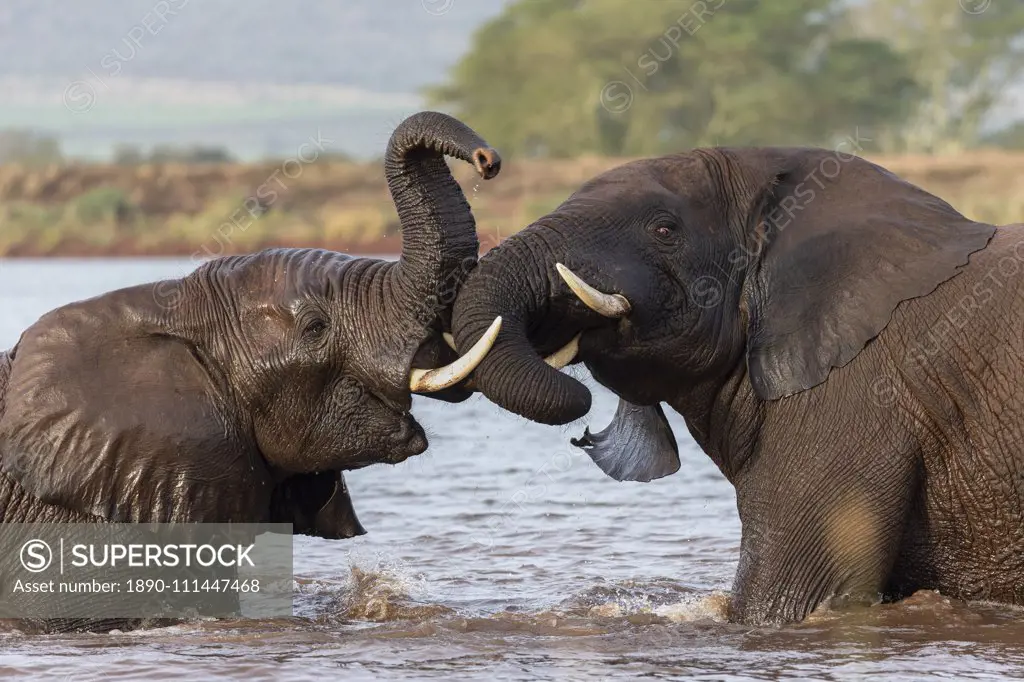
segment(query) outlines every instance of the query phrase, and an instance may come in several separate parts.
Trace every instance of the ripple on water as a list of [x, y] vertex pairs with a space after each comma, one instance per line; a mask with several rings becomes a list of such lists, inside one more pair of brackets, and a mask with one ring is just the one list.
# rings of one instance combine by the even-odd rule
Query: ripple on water
[[[395, 466], [368, 467], [346, 475], [357, 512], [369, 534], [349, 541], [295, 539], [296, 618], [267, 621], [201, 621], [168, 628], [109, 635], [0, 636], [0, 677], [77, 682], [180, 678], [296, 681], [312, 679], [607, 680], [645, 676], [731, 680], [795, 678], [916, 680], [926, 677], [979, 680], [1018, 677], [1024, 663], [1024, 612], [1004, 606], [956, 603], [925, 592], [901, 604], [823, 609], [799, 625], [756, 628], [724, 622], [727, 591], [736, 568], [740, 535], [733, 489], [693, 443], [681, 418], [665, 410], [680, 443], [680, 472], [647, 484], [613, 482], [567, 441], [589, 425], [595, 431], [610, 422], [617, 400], [589, 379], [595, 403], [588, 417], [563, 429], [534, 424], [494, 407], [479, 395], [457, 406], [417, 397], [412, 410], [431, 435], [428, 453]], [[9, 347], [41, 314], [64, 303], [125, 286], [187, 273], [194, 265], [187, 260], [0, 263], [0, 347]]]

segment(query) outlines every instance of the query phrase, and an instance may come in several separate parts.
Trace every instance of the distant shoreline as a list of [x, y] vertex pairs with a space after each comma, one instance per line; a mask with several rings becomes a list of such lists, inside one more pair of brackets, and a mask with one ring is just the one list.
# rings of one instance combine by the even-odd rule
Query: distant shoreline
[[221, 253], [207, 253], [195, 244], [180, 242], [163, 243], [155, 245], [138, 244], [128, 240], [119, 243], [105, 244], [76, 243], [70, 240], [44, 248], [36, 244], [20, 244], [1, 254], [0, 259], [83, 258], [189, 258], [194, 256], [203, 260], [219, 256], [240, 255], [270, 248], [319, 248], [359, 256], [398, 256], [401, 252], [401, 237], [388, 237], [368, 242], [355, 244], [329, 240], [325, 243], [288, 242], [285, 238], [264, 243], [246, 244], [244, 249], [225, 250]]
[[[401, 255], [401, 237], [386, 237], [371, 242], [355, 243], [329, 240], [325, 243], [303, 242], [288, 242], [284, 239], [255, 245], [249, 250], [238, 249], [216, 253], [207, 253], [197, 249], [192, 244], [172, 243], [155, 246], [140, 245], [129, 242], [108, 245], [61, 243], [47, 249], [41, 249], [33, 245], [20, 245], [5, 253], [0, 253], [0, 260], [60, 259], [157, 258], [180, 259], [195, 257], [200, 261], [220, 256], [242, 255], [272, 248], [312, 248], [329, 250], [360, 257], [397, 258]], [[481, 242], [480, 255], [484, 254], [497, 244]]]
[[[276, 247], [322, 248], [357, 255], [400, 254], [401, 226], [380, 164], [322, 160], [283, 174], [281, 163], [217, 164], [148, 163], [139, 165], [75, 164], [32, 167], [0, 166], [0, 258], [208, 258]], [[468, 164], [451, 163], [451, 169], [474, 215], [482, 253], [556, 208], [585, 181], [630, 159], [587, 157], [576, 159], [510, 159], [498, 177], [483, 183]], [[1024, 221], [1024, 153], [989, 150], [946, 156], [867, 157], [904, 179], [944, 199], [969, 218], [994, 224], [1012, 224]]]

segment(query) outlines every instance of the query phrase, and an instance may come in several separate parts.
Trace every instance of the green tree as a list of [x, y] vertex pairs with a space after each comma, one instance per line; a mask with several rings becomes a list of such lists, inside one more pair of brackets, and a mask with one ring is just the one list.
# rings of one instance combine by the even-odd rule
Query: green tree
[[923, 88], [923, 96], [906, 120], [881, 131], [878, 141], [886, 152], [955, 153], [978, 143], [985, 118], [1012, 83], [1019, 80], [1024, 70], [1024, 3], [1017, 0], [861, 0], [848, 15], [852, 33], [862, 37], [885, 40], [905, 59], [915, 80]]
[[476, 32], [470, 50], [454, 68], [447, 83], [427, 90], [432, 104], [454, 110], [504, 151], [529, 155], [571, 156], [580, 154], [647, 155], [711, 144], [827, 144], [839, 137], [900, 121], [915, 109], [919, 93], [905, 60], [881, 40], [839, 33], [846, 4], [832, 0], [793, 0], [769, 3], [758, 0], [705, 0], [682, 5], [655, 0], [519, 0]]

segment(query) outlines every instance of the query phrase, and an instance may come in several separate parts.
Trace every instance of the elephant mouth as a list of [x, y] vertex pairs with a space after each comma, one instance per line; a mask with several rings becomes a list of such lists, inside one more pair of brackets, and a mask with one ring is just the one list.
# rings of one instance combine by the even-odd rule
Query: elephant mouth
[[576, 329], [567, 333], [572, 334], [570, 339], [562, 345], [554, 348], [538, 348], [539, 352], [548, 366], [557, 370], [569, 365], [587, 361], [619, 343], [622, 326], [621, 322], [627, 318], [633, 307], [625, 296], [618, 293], [608, 294], [593, 286], [561, 263], [556, 263], [555, 269], [577, 300], [587, 308], [584, 316], [587, 322], [574, 325]]
[[[456, 302], [453, 314], [454, 337], [462, 346], [476, 342], [491, 318], [496, 314], [508, 318], [498, 343], [473, 375], [474, 387], [501, 407], [533, 421], [546, 424], [566, 424], [582, 417], [590, 410], [593, 398], [590, 391], [582, 382], [560, 370], [568, 365], [597, 359], [626, 346], [632, 336], [634, 307], [625, 293], [610, 293], [592, 285], [561, 263], [554, 264], [544, 277], [536, 277], [516, 287], [500, 284], [508, 279], [500, 276], [480, 277], [483, 272], [499, 272], [504, 268], [528, 269], [537, 257], [520, 246], [521, 242], [511, 240], [489, 261], [482, 260], [469, 283]], [[609, 342], [614, 348], [601, 347]]]
[[428, 447], [426, 435], [421, 425], [417, 422], [407, 413], [402, 423], [391, 436], [391, 440], [386, 449], [382, 450], [377, 448], [361, 450], [346, 460], [344, 470], [348, 471], [360, 469], [373, 465], [382, 464], [398, 464], [412, 457], [423, 453]]
[[[416, 352], [411, 363], [411, 368], [438, 367], [450, 366], [460, 358], [450, 339], [450, 334], [435, 333], [422, 343]], [[432, 392], [418, 394], [430, 398], [451, 403], [460, 403], [473, 395], [473, 390], [467, 387], [467, 383], [472, 381], [471, 374], [469, 378], [465, 379], [451, 386]]]
[[[581, 362], [586, 363], [588, 354], [595, 358], [600, 352], [619, 343], [621, 334], [620, 321], [627, 318], [633, 306], [623, 294], [608, 294], [594, 287], [561, 263], [556, 263], [555, 267], [559, 275], [579, 301], [588, 309], [584, 316], [588, 322], [570, 323], [569, 339], [554, 347], [548, 341], [533, 345], [545, 364], [556, 370]], [[456, 351], [453, 335], [445, 333], [443, 337], [449, 348]], [[473, 389], [472, 377], [460, 385]], [[566, 336], [563, 329], [558, 336]]]

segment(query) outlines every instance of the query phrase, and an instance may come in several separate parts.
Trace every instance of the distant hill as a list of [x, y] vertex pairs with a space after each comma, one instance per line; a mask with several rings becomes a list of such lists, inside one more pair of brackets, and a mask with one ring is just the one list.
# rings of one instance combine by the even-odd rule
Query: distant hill
[[[392, 124], [421, 105], [418, 89], [440, 80], [467, 47], [473, 30], [504, 7], [508, 0], [298, 0], [294, 3], [260, 0], [5, 0], [0, 5], [0, 81], [7, 101], [0, 102], [0, 127], [30, 126], [59, 132], [72, 153], [103, 156], [118, 139], [138, 144], [199, 142], [207, 145], [221, 141], [238, 149], [243, 157], [288, 150], [319, 126], [331, 129], [343, 150], [363, 156], [379, 153]], [[95, 95], [95, 104], [82, 113], [64, 107], [65, 90], [76, 80]]]
[[[406, 93], [437, 80], [468, 46], [469, 33], [484, 20], [498, 13], [508, 0], [298, 0], [294, 4], [275, 0], [73, 0], [4, 0], [0, 7], [0, 75], [79, 77], [86, 67], [97, 69], [101, 56], [116, 48], [126, 57], [134, 46], [136, 55], [124, 68], [132, 77], [259, 83], [308, 83], [342, 85], [379, 92]], [[128, 37], [133, 26], [144, 27], [136, 47]], [[433, 15], [425, 7], [445, 12]], [[144, 21], [156, 35], [145, 32]]]

